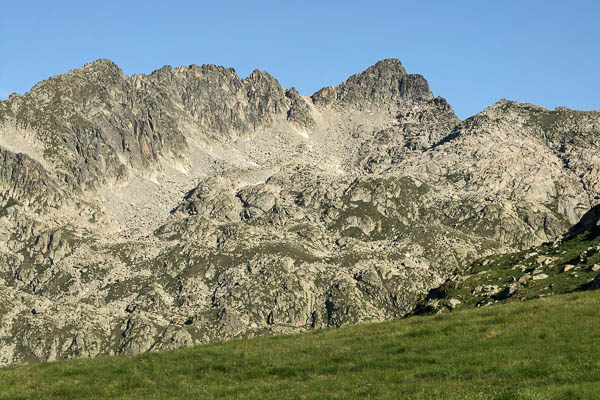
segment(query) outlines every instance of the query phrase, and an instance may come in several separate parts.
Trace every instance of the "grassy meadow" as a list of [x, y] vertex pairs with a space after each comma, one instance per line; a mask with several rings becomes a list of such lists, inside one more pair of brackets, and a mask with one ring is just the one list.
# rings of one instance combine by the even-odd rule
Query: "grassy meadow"
[[418, 316], [396, 321], [366, 324], [286, 336], [266, 337], [212, 344], [177, 350], [133, 356], [64, 361], [0, 368], [0, 399], [341, 399], [600, 399], [600, 292], [581, 292], [571, 294], [426, 316]]

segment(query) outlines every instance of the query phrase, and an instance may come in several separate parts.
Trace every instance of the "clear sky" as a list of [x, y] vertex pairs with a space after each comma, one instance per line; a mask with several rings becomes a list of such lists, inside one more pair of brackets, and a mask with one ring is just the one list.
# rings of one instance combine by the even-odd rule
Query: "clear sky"
[[303, 94], [310, 94], [324, 86], [337, 84], [383, 58], [399, 58], [409, 73], [420, 73], [427, 78], [434, 93], [448, 99], [461, 119], [472, 115], [502, 98], [536, 103], [551, 108], [562, 105], [578, 109], [600, 109], [600, 1], [571, 0], [471, 1], [357, 1], [351, 0], [289, 1], [285, 0], [253, 1], [69, 1], [2, 1], [0, 12], [0, 98], [5, 99], [11, 92], [24, 93], [39, 81], [100, 58], [108, 58], [116, 62], [127, 74], [148, 73], [164, 65], [215, 64], [234, 68], [242, 78], [256, 68], [267, 70], [286, 87], [294, 86]]

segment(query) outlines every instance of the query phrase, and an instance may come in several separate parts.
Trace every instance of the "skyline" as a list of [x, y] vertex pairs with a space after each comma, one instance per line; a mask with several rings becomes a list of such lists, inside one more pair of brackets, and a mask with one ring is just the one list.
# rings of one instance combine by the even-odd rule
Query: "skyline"
[[305, 2], [301, 4], [261, 1], [251, 3], [234, 1], [201, 5], [183, 1], [177, 7], [133, 1], [124, 6], [112, 0], [100, 6], [64, 1], [50, 4], [34, 1], [26, 5], [8, 4], [0, 19], [0, 51], [7, 56], [0, 65], [0, 98], [5, 99], [12, 91], [23, 94], [38, 82], [101, 58], [111, 59], [128, 75], [151, 72], [165, 65], [215, 64], [234, 68], [242, 79], [255, 69], [266, 70], [286, 88], [295, 86], [302, 95], [311, 94], [323, 87], [337, 84], [385, 58], [400, 58], [408, 73], [419, 73], [427, 79], [434, 94], [446, 98], [462, 120], [503, 98], [537, 104], [551, 109], [560, 106], [584, 110], [600, 110], [600, 73], [596, 67], [600, 59], [600, 42], [595, 19], [600, 13], [600, 5], [591, 1], [576, 1], [568, 5], [555, 1], [536, 1], [524, 5], [514, 0], [492, 5], [465, 0], [458, 5], [435, 1], [420, 5], [404, 2], [381, 1], [367, 7], [357, 1]]

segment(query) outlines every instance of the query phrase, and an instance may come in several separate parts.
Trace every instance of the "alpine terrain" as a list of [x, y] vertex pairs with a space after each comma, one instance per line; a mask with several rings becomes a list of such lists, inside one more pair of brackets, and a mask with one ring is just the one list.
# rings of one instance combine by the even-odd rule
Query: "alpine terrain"
[[[462, 122], [444, 99], [433, 95], [424, 76], [407, 73], [399, 60], [388, 58], [339, 84], [306, 96], [282, 86], [266, 72], [257, 70], [242, 80], [234, 70], [212, 65], [161, 68], [149, 75], [126, 76], [112, 61], [100, 60], [36, 84], [28, 93], [0, 101], [0, 365], [102, 355], [131, 354], [234, 338], [285, 333], [397, 318], [422, 310], [473, 303], [481, 305], [521, 293], [526, 297], [528, 284], [545, 285], [539, 274], [575, 274], [579, 262], [587, 280], [596, 276], [596, 249], [575, 263], [557, 251], [575, 241], [566, 233], [592, 220], [585, 229], [595, 231], [600, 195], [600, 111], [583, 112], [560, 107], [552, 111], [535, 105], [502, 100]], [[571, 255], [576, 258], [588, 251], [586, 246]], [[496, 282], [506, 278], [506, 293]], [[466, 298], [476, 291], [477, 300]]]

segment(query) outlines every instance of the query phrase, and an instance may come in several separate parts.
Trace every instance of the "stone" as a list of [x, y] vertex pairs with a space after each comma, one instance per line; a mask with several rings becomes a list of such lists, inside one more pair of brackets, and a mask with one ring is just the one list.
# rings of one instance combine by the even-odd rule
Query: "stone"
[[547, 274], [541, 273], [540, 274], [534, 275], [533, 276], [531, 279], [535, 281], [540, 280], [547, 279], [549, 276]]
[[574, 269], [576, 267], [573, 265], [567, 264], [562, 267], [560, 271], [562, 273], [567, 272]]
[[461, 304], [462, 303], [460, 300], [453, 298], [449, 298], [451, 299], [447, 299], [444, 303], [444, 306], [448, 308], [449, 310], [453, 310], [457, 308], [457, 306]]
[[548, 257], [541, 255], [543, 256], [539, 256], [536, 258], [536, 262], [539, 264], [545, 264], [547, 260], [548, 262]]
[[502, 289], [500, 292], [492, 297], [496, 300], [505, 300], [511, 297], [518, 292], [520, 286], [516, 283], [514, 283]]

